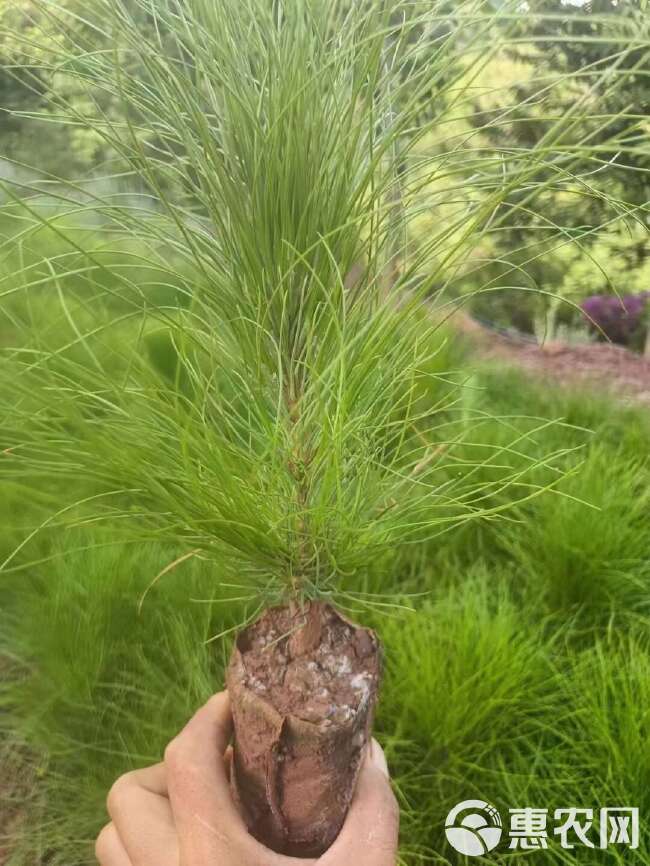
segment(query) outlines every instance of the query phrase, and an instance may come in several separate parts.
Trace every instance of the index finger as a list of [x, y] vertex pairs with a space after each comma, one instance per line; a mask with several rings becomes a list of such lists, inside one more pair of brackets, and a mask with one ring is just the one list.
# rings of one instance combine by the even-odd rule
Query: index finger
[[232, 724], [228, 694], [224, 691], [212, 697], [194, 716], [166, 749], [165, 762], [168, 790], [181, 845], [185, 839], [202, 837], [223, 849], [224, 845], [229, 847], [234, 834], [245, 830], [245, 825], [232, 799], [224, 758], [224, 753], [231, 736]]

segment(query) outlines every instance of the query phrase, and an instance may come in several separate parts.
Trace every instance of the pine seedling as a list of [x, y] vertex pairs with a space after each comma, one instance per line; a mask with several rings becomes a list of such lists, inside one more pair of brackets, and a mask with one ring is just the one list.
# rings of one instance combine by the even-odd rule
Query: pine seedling
[[[441, 375], [443, 303], [473, 250], [515, 214], [530, 214], [550, 190], [568, 181], [589, 193], [591, 102], [577, 99], [572, 115], [548, 121], [536, 147], [498, 152], [471, 145], [475, 132], [446, 148], [427, 146], [427, 136], [441, 130], [436, 105], [460, 114], [473, 80], [518, 25], [518, 13], [482, 2], [459, 5], [309, 0], [95, 0], [84, 15], [68, 4], [43, 1], [25, 48], [38, 46], [39, 30], [64, 34], [43, 60], [55, 80], [73, 81], [83, 101], [53, 92], [49, 118], [90, 131], [114, 157], [113, 179], [129, 186], [102, 194], [80, 182], [47, 186], [59, 209], [46, 215], [15, 186], [7, 191], [25, 217], [66, 242], [64, 252], [20, 271], [10, 297], [46, 286], [55, 294], [65, 339], [38, 330], [7, 359], [7, 476], [87, 485], [54, 515], [50, 524], [109, 519], [128, 531], [182, 547], [169, 569], [194, 554], [215, 560], [215, 581], [234, 582], [264, 614], [239, 634], [228, 676], [236, 730], [232, 783], [252, 832], [277, 851], [316, 856], [334, 840], [345, 816], [370, 730], [380, 674], [379, 647], [375, 634], [348, 621], [330, 603], [380, 603], [360, 593], [364, 576], [397, 567], [400, 555], [412, 545], [429, 543], [469, 520], [496, 518], [517, 496], [501, 496], [507, 486], [524, 501], [558, 480], [554, 453], [540, 461], [523, 455], [516, 432], [507, 443], [469, 458], [475, 419], [452, 379]], [[91, 249], [69, 227], [87, 214], [103, 221], [107, 246]], [[411, 226], [442, 197], [444, 219], [427, 240], [414, 243]], [[593, 77], [611, 89], [621, 82], [597, 69]], [[546, 218], [559, 244], [567, 235]], [[125, 236], [133, 246], [115, 262]], [[79, 285], [72, 293], [62, 287], [73, 276]], [[506, 109], [488, 122], [507, 122]]]

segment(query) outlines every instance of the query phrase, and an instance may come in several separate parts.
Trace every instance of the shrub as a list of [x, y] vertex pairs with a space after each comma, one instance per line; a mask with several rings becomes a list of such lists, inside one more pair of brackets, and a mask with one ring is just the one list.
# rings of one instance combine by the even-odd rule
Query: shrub
[[612, 295], [593, 295], [584, 300], [581, 306], [592, 332], [600, 339], [639, 350], [643, 348], [643, 344], [647, 327], [646, 316], [650, 292], [642, 292], [619, 297]]

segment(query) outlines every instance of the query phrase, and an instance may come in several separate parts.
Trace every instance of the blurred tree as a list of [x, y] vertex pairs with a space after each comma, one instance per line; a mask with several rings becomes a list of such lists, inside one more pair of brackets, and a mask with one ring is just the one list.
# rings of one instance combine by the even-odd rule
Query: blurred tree
[[[115, 151], [106, 145], [101, 136], [84, 124], [76, 124], [68, 118], [93, 113], [109, 122], [124, 120], [123, 101], [99, 87], [90, 94], [88, 88], [81, 86], [77, 75], [70, 75], [70, 47], [75, 46], [76, 63], [83, 62], [83, 54], [104, 50], [112, 45], [111, 34], [101, 28], [97, 18], [91, 15], [93, 0], [58, 0], [54, 3], [37, 0], [13, 0], [11, 4], [0, 6], [0, 157], [67, 179], [90, 176], [94, 173], [107, 174], [106, 162], [116, 158]], [[127, 14], [145, 31], [153, 26], [151, 18], [138, 2], [126, 3]], [[126, 75], [138, 66], [141, 60], [131, 54], [122, 59]]]
[[[47, 117], [54, 115], [47, 99], [55, 88], [69, 96], [70, 85], [56, 69], [62, 46], [60, 36], [48, 35], [50, 20], [55, 15], [54, 7], [48, 12], [38, 0], [16, 0], [2, 8], [0, 15], [0, 109], [2, 116], [0, 127], [0, 157], [32, 166], [57, 175], [74, 175], [88, 168], [98, 159], [97, 142], [90, 142], [91, 137], [72, 126], [48, 122]], [[82, 12], [83, 4], [75, 0], [60, 0], [60, 9], [76, 15]], [[43, 63], [35, 66], [33, 44], [36, 40], [39, 46], [39, 56]], [[77, 30], [82, 26], [77, 18]], [[36, 114], [41, 115], [41, 119], [33, 119]]]
[[[590, 0], [581, 4], [560, 0], [534, 0], [528, 16], [519, 18], [517, 35], [506, 52], [510, 62], [529, 66], [535, 72], [512, 83], [507, 123], [486, 123], [501, 113], [503, 107], [478, 96], [474, 124], [499, 152], [532, 147], [556, 124], [565, 122], [568, 136], [573, 135], [570, 118], [579, 104], [582, 116], [578, 131], [590, 147], [583, 160], [573, 161], [563, 183], [548, 191], [545, 212], [531, 213], [521, 206], [527, 192], [519, 191], [508, 200], [515, 214], [494, 252], [508, 262], [500, 269], [509, 276], [512, 265], [520, 268], [526, 284], [576, 302], [597, 290], [620, 294], [645, 289], [646, 262], [650, 253], [647, 230], [650, 195], [650, 149], [648, 142], [650, 107], [650, 24], [644, 0]], [[542, 314], [545, 336], [552, 336], [554, 320], [575, 319], [580, 316], [550, 298], [507, 293], [496, 304], [490, 299], [491, 314], [495, 318], [533, 331], [535, 317]], [[627, 217], [617, 225], [610, 225], [604, 238], [595, 230], [611, 221], [611, 196], [626, 204]], [[483, 313], [487, 303], [478, 300], [477, 308]], [[549, 177], [558, 167], [549, 165]], [[579, 238], [579, 246], [566, 243]], [[495, 283], [501, 282], [496, 267]]]

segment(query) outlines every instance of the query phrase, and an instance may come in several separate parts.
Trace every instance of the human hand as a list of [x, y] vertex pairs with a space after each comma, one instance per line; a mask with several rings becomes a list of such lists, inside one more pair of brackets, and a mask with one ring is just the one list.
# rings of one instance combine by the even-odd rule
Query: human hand
[[305, 863], [325, 866], [395, 866], [399, 817], [397, 804], [389, 783], [386, 761], [379, 745], [373, 740], [362, 766], [352, 804], [339, 836], [325, 854], [316, 860], [293, 858], [271, 852], [250, 835], [231, 797], [226, 752], [231, 733], [231, 715], [227, 692], [220, 692], [203, 706], [167, 748], [163, 763], [128, 773], [118, 779], [108, 795], [108, 809], [111, 821], [102, 831], [96, 842], [96, 856], [101, 866], [300, 866]]

